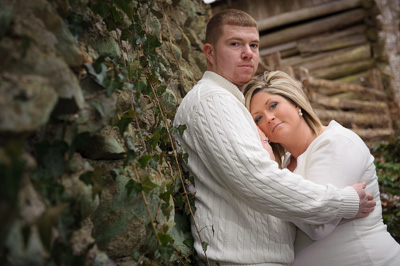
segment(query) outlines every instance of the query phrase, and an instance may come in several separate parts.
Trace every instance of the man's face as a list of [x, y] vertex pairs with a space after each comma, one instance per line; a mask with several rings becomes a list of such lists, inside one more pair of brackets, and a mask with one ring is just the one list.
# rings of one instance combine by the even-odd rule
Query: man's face
[[212, 60], [212, 68], [210, 70], [224, 77], [236, 85], [240, 88], [252, 78], [257, 70], [259, 59], [259, 35], [258, 30], [254, 27], [246, 27], [240, 26], [224, 25], [223, 28], [222, 34], [219, 39], [213, 52]]

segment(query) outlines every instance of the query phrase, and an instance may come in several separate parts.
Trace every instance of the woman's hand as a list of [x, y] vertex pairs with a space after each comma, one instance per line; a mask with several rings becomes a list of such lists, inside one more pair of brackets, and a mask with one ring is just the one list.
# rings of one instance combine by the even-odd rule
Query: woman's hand
[[270, 154], [270, 158], [271, 160], [275, 160], [275, 157], [272, 148], [269, 143], [268, 140], [268, 139], [262, 130], [257, 126], [257, 128], [259, 135], [260, 138], [264, 149]]

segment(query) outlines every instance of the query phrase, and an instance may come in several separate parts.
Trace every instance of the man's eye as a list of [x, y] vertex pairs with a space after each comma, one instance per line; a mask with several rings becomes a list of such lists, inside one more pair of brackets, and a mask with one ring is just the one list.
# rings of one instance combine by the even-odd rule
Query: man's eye
[[260, 46], [257, 44], [252, 44], [251, 47], [254, 48], [258, 48]]
[[232, 41], [231, 46], [238, 46], [239, 45], [238, 42], [233, 42]]

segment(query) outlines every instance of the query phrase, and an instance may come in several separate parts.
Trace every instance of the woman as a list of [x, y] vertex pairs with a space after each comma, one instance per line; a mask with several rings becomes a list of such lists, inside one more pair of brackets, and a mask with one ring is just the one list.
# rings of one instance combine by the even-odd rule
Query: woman
[[382, 212], [379, 189], [374, 163], [374, 159], [365, 143], [353, 132], [343, 127], [333, 120], [327, 127], [323, 126], [311, 106], [299, 83], [283, 72], [279, 71], [265, 73], [252, 79], [244, 88], [246, 100], [246, 105], [257, 125], [270, 141], [274, 155], [279, 165], [287, 168], [297, 174], [317, 183], [324, 184], [330, 183], [338, 187], [344, 187], [350, 184], [363, 181], [367, 183], [366, 191], [373, 194], [377, 204], [375, 210], [367, 218], [361, 219], [343, 220], [337, 219], [328, 224], [318, 226], [296, 223], [297, 231], [295, 246], [295, 260], [294, 265], [304, 265], [308, 266], [319, 265], [400, 265], [400, 246], [387, 231], [382, 219]]

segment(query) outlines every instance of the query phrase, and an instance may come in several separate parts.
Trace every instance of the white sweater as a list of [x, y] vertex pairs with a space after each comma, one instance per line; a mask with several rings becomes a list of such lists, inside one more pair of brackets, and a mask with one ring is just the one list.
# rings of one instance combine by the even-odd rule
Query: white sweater
[[[216, 261], [221, 265], [287, 265], [293, 262], [293, 253], [294, 229], [292, 225], [279, 219], [290, 221], [301, 221], [313, 224], [326, 223], [336, 218], [353, 218], [358, 211], [359, 199], [354, 189], [349, 187], [340, 190], [333, 186], [318, 185], [288, 171], [279, 169], [277, 163], [269, 159], [269, 154], [263, 149], [259, 139], [255, 123], [244, 105], [244, 97], [235, 85], [215, 73], [207, 71], [199, 82], [184, 98], [177, 111], [174, 122], [175, 126], [183, 125], [187, 127], [182, 136], [175, 136], [179, 146], [188, 154], [188, 162], [184, 167], [195, 179], [195, 204], [196, 210], [194, 219], [201, 233], [202, 240], [208, 244], [206, 255], [213, 265]], [[192, 224], [192, 233], [195, 240], [194, 246], [200, 258], [205, 259], [201, 243], [193, 223]]]
[[[296, 257], [294, 266], [315, 265], [333, 266], [340, 265], [353, 265], [396, 266], [400, 265], [400, 246], [387, 231], [386, 226], [382, 220], [382, 212], [378, 180], [374, 163], [374, 158], [360, 137], [350, 130], [345, 128], [336, 122], [332, 120], [326, 130], [313, 141], [304, 153], [297, 158], [297, 167], [294, 172], [303, 175], [309, 180], [321, 184], [329, 183], [341, 188], [354, 183], [363, 181], [367, 183], [366, 191], [372, 194], [377, 204], [375, 209], [368, 217], [361, 219], [344, 220], [336, 219], [327, 224], [315, 226], [297, 222], [296, 225], [304, 231], [298, 230], [295, 243]], [[313, 242], [304, 232], [317, 241]]]

